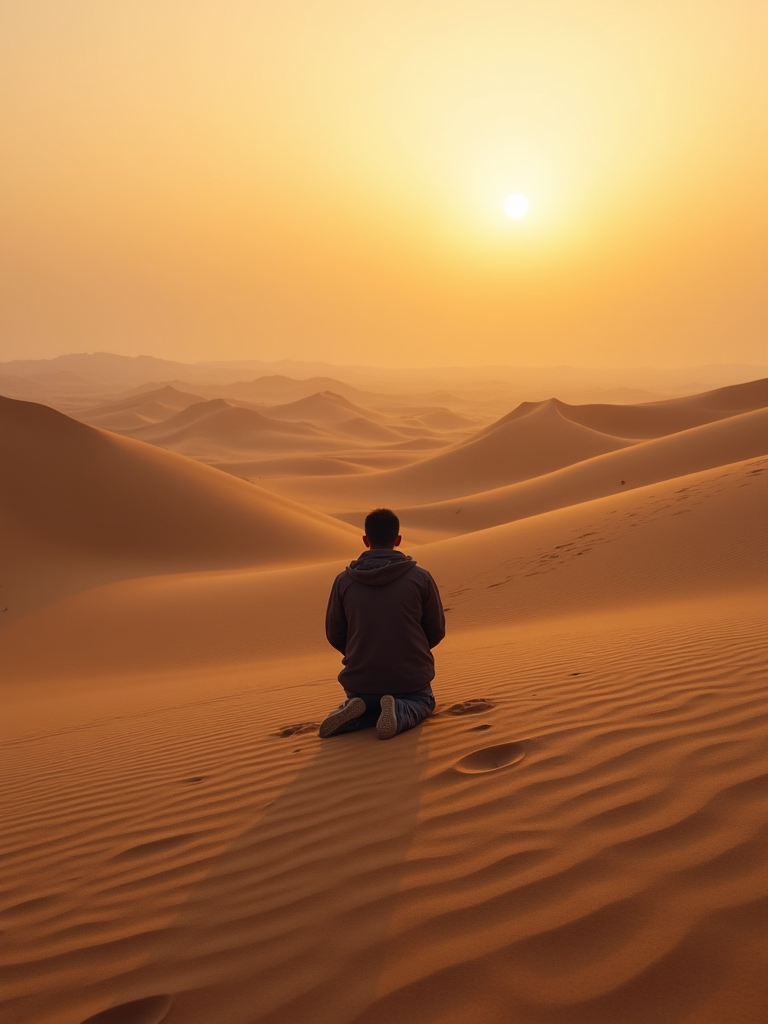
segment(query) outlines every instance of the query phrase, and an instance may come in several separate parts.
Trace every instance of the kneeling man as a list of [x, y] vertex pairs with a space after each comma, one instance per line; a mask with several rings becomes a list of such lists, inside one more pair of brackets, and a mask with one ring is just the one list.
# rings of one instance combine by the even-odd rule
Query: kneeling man
[[432, 576], [409, 556], [395, 550], [401, 543], [398, 517], [389, 509], [376, 509], [366, 517], [363, 541], [367, 550], [334, 580], [326, 614], [326, 635], [330, 644], [343, 654], [343, 668], [338, 677], [348, 699], [321, 723], [319, 735], [325, 737], [375, 726], [380, 739], [388, 739], [419, 724], [434, 711], [435, 702], [431, 686], [435, 673], [432, 650], [445, 636], [445, 618], [438, 590]]

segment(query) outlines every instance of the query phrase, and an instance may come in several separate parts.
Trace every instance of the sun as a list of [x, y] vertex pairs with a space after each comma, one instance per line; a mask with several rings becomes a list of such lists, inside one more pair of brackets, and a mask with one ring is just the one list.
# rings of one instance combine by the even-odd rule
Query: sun
[[511, 219], [519, 220], [523, 218], [528, 214], [530, 207], [530, 203], [526, 196], [519, 193], [513, 193], [506, 197], [503, 204], [503, 208], [506, 215]]

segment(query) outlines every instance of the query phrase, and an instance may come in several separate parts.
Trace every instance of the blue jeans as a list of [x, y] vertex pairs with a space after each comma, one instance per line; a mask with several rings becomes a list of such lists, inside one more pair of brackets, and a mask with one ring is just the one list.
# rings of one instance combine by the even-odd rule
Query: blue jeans
[[[399, 733], [412, 729], [433, 713], [435, 708], [435, 699], [430, 685], [420, 690], [401, 694], [392, 694], [395, 700], [396, 714]], [[375, 727], [381, 711], [380, 701], [383, 694], [369, 694], [357, 693], [345, 690], [348, 699], [339, 707], [344, 707], [350, 700], [358, 697], [366, 703], [367, 710], [359, 717], [347, 723], [339, 729], [337, 734], [352, 732], [368, 728]]]

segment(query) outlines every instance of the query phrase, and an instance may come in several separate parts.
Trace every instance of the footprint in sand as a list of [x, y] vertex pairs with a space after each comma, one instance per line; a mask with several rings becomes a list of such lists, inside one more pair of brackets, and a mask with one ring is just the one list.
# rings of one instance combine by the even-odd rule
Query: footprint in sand
[[475, 699], [470, 699], [454, 704], [446, 709], [447, 714], [458, 715], [478, 714], [490, 710], [496, 705], [487, 699], [477, 698]]
[[166, 1017], [173, 1001], [169, 995], [158, 995], [118, 1005], [100, 1012], [84, 1020], [81, 1024], [159, 1024]]
[[284, 738], [287, 738], [292, 736], [312, 733], [316, 733], [321, 723], [313, 722], [304, 722], [283, 726], [278, 730], [277, 735]]
[[482, 748], [467, 755], [458, 761], [454, 766], [457, 771], [468, 774], [488, 773], [508, 767], [519, 762], [525, 755], [525, 745], [521, 741]]

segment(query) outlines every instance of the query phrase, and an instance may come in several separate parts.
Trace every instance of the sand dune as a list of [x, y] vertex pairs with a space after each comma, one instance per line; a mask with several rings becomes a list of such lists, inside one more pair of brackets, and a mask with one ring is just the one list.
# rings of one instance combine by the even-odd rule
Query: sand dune
[[[471, 398], [457, 389], [458, 394], [444, 391], [403, 392], [389, 382], [392, 391], [381, 391], [374, 387], [357, 387], [339, 379], [322, 376], [313, 376], [302, 379], [277, 374], [258, 377], [253, 380], [214, 384], [191, 383], [180, 379], [163, 382], [182, 391], [196, 392], [209, 398], [234, 399], [271, 407], [295, 403], [321, 393], [332, 393], [369, 412], [382, 413], [386, 416], [437, 416], [434, 425], [444, 429], [437, 419], [452, 420], [447, 426], [452, 429], [475, 426], [476, 420], [465, 416], [461, 412], [468, 404], [474, 407], [478, 403], [474, 391]], [[157, 382], [140, 387], [137, 391], [157, 390], [161, 385]], [[483, 421], [493, 418], [480, 406], [479, 413]]]
[[388, 418], [357, 405], [342, 396], [331, 391], [314, 392], [306, 397], [289, 403], [270, 406], [267, 413], [270, 418], [331, 424], [343, 424], [355, 419], [383, 422]]
[[271, 374], [248, 381], [241, 380], [228, 384], [204, 385], [200, 390], [211, 397], [222, 397], [272, 405], [277, 405], [294, 403], [321, 393], [331, 393], [359, 405], [373, 397], [370, 393], [334, 378], [319, 376], [312, 376], [305, 379], [298, 379], [280, 374]]
[[441, 407], [437, 407], [420, 415], [419, 420], [428, 427], [432, 427], [439, 430], [451, 430], [456, 429], [463, 430], [475, 426], [475, 421], [465, 416], [459, 414], [448, 408]]
[[[764, 587], [768, 572], [768, 535], [761, 520], [768, 495], [768, 459], [746, 461], [666, 481], [428, 545], [429, 560], [437, 578], [445, 582], [445, 598], [458, 624], [476, 627], [491, 623], [569, 613], [575, 609], [608, 609], [624, 604], [690, 597], [715, 592], [733, 592]], [[473, 599], [478, 588], [490, 591], [487, 601]]]
[[251, 408], [223, 399], [215, 399], [194, 405], [163, 422], [132, 430], [131, 436], [156, 444], [171, 446], [181, 451], [191, 446], [195, 450], [206, 451], [209, 446], [219, 450], [252, 451], [298, 449], [305, 450], [328, 445], [328, 435], [309, 423], [278, 422]]
[[[260, 410], [267, 419], [300, 424], [309, 424], [338, 438], [352, 437], [355, 441], [376, 444], [399, 444], [405, 438], [410, 438], [415, 435], [420, 439], [426, 435], [434, 439], [436, 447], [448, 445], [453, 438], [448, 436], [436, 437], [434, 428], [428, 425], [429, 413], [419, 417], [382, 413], [370, 408], [366, 409], [333, 392], [325, 391], [285, 404], [262, 406]], [[464, 428], [469, 421], [446, 410], [436, 408], [435, 426], [438, 431], [455, 431], [457, 426]], [[243, 431], [241, 436], [246, 437], [247, 433]], [[444, 422], [447, 426], [439, 427]]]
[[[762, 723], [768, 711], [762, 673], [767, 650], [752, 608], [659, 608], [659, 616], [566, 621], [554, 630], [464, 636], [441, 669], [441, 707], [484, 697], [487, 710], [469, 715], [442, 713], [394, 745], [364, 735], [333, 743], [286, 727], [318, 719], [327, 708], [331, 670], [305, 661], [264, 664], [255, 682], [252, 669], [154, 678], [150, 686], [93, 693], [86, 703], [52, 699], [57, 719], [30, 720], [7, 747], [4, 790], [15, 828], [3, 841], [6, 920], [13, 928], [4, 983], [4, 1019], [11, 1024], [65, 1024], [128, 1003], [118, 1020], [138, 1021], [155, 1006], [171, 1024], [250, 1021], [272, 1024], [379, 1024], [417, 1014], [427, 1024], [504, 1024], [515, 1017], [540, 1024], [662, 1020], [669, 1024], [759, 1024], [767, 1009], [761, 967], [765, 903], [763, 803], [768, 772]], [[39, 771], [27, 771], [32, 750]]]
[[[396, 411], [385, 413], [357, 405], [338, 394], [327, 392], [318, 393], [288, 404], [265, 407], [265, 413], [271, 418], [310, 422], [317, 425], [330, 424], [343, 431], [353, 433], [359, 428], [365, 431], [360, 436], [367, 440], [399, 440], [398, 433], [434, 436], [434, 432], [450, 432], [465, 431], [475, 425], [473, 421], [447, 408], [436, 407], [422, 411], [417, 415], [405, 415]], [[377, 426], [384, 429], [376, 430]]]
[[[233, 464], [241, 462], [243, 452], [283, 454], [289, 452], [337, 451], [371, 445], [397, 445], [412, 433], [425, 433], [425, 426], [398, 425], [396, 420], [360, 410], [340, 397], [325, 394], [313, 396], [286, 406], [263, 407], [263, 411], [224, 399], [202, 401], [163, 421], [126, 431], [130, 436], [167, 447], [186, 455], [209, 462], [225, 460]], [[439, 445], [451, 443], [447, 437]]]
[[14, 375], [2, 374], [0, 378], [0, 396], [22, 400], [44, 402], [50, 397], [50, 391], [41, 383]]
[[[333, 700], [337, 658], [323, 646], [316, 620], [335, 564], [263, 573], [210, 573], [113, 584], [28, 615], [2, 632], [4, 664], [39, 697], [34, 705], [21, 705], [7, 741], [5, 800], [15, 826], [3, 842], [6, 913], [13, 939], [6, 952], [4, 1020], [68, 1024], [113, 1006], [116, 1020], [203, 1024], [215, 1019], [273, 1024], [381, 1024], [414, 1011], [428, 1024], [506, 1024], [511, 1014], [543, 1024], [662, 1020], [670, 1024], [759, 1023], [768, 1009], [762, 978], [766, 824], [765, 663], [765, 534], [759, 514], [768, 493], [768, 458], [709, 471], [434, 545], [418, 552], [445, 588], [452, 628], [439, 660], [439, 713], [421, 729], [387, 745], [366, 734], [322, 743], [312, 728]], [[44, 628], [49, 647], [28, 653]]]
[[[442, 591], [451, 633], [551, 617], [713, 595], [760, 591], [768, 577], [768, 536], [763, 523], [768, 492], [768, 458], [738, 463], [671, 480], [418, 548], [405, 541], [408, 549], [432, 571]], [[227, 661], [233, 650], [240, 659], [272, 658], [296, 646], [304, 652], [327, 653], [322, 626], [329, 583], [344, 561], [297, 568], [290, 571], [182, 574], [128, 581], [73, 597], [49, 612], [46, 608], [6, 629], [1, 650], [9, 673], [93, 675], [107, 672], [114, 663], [138, 671]], [[43, 632], [56, 639], [50, 649], [29, 654], [30, 637]], [[346, 558], [355, 557], [361, 548], [360, 529], [349, 528]], [[99, 638], [85, 644], [84, 631]]]
[[293, 561], [319, 561], [345, 553], [355, 530], [227, 475], [150, 446], [78, 423], [44, 406], [0, 398], [0, 451], [3, 488], [0, 510], [7, 547], [3, 594], [7, 619], [61, 594], [113, 579], [144, 574], [251, 565], [287, 564]]
[[685, 397], [637, 405], [598, 405], [568, 406], [563, 403], [557, 403], [560, 412], [567, 418], [590, 428], [631, 438], [653, 438], [768, 406], [768, 379], [762, 379]]
[[396, 427], [387, 425], [371, 420], [366, 417], [356, 417], [343, 422], [334, 424], [335, 430], [352, 438], [378, 444], [391, 443], [396, 444], [402, 441], [404, 432]]
[[382, 503], [407, 507], [463, 498], [545, 475], [610, 452], [628, 448], [644, 438], [655, 438], [768, 406], [768, 379], [716, 390], [702, 395], [637, 406], [570, 406], [555, 399], [537, 403], [526, 402], [479, 432], [417, 465], [356, 480], [340, 480], [331, 488], [326, 481], [306, 477], [273, 485], [278, 492], [332, 513]]
[[204, 401], [200, 396], [180, 391], [170, 386], [166, 386], [157, 390], [94, 407], [79, 414], [78, 418], [92, 425], [119, 432], [165, 421], [175, 414]]
[[[763, 381], [645, 407], [570, 406], [555, 400], [520, 407], [461, 444], [447, 419], [431, 424], [440, 453], [363, 436], [363, 428], [419, 430], [415, 411], [360, 416], [355, 436], [343, 434], [348, 419], [281, 420], [232, 400], [194, 404], [147, 431], [172, 427], [171, 438], [244, 474], [260, 469], [314, 505], [309, 508], [150, 444], [88, 426], [39, 405], [0, 399], [0, 526], [5, 542], [0, 607], [4, 750], [3, 912], [5, 927], [2, 1017], [11, 1024], [386, 1024], [399, 1019], [427, 1024], [762, 1024], [765, 1020], [767, 786], [768, 418]], [[406, 549], [435, 574], [446, 606], [448, 636], [436, 651], [438, 712], [419, 729], [384, 744], [368, 733], [320, 742], [316, 725], [339, 698], [339, 656], [324, 642], [323, 613], [331, 579], [360, 548], [361, 518], [348, 525], [317, 512], [392, 501], [402, 513]]]
[[471, 437], [415, 465], [369, 478], [341, 481], [332, 490], [325, 486], [318, 487], [311, 478], [279, 483], [282, 492], [322, 508], [358, 507], [369, 503], [396, 505], [429, 502], [459, 497], [552, 472], [564, 466], [631, 445], [632, 441], [596, 431], [566, 419], [560, 412], [554, 400], [517, 410]]
[[[403, 526], [437, 536], [472, 532], [660, 481], [768, 454], [768, 409], [759, 409], [601, 455], [534, 479], [458, 499], [397, 510]], [[362, 509], [355, 512], [335, 514], [349, 523], [361, 522]]]

